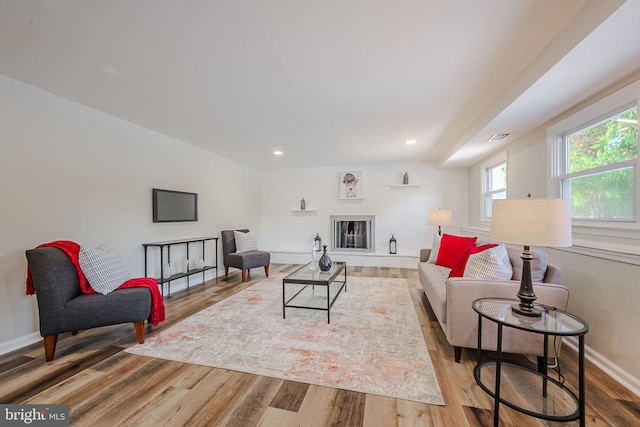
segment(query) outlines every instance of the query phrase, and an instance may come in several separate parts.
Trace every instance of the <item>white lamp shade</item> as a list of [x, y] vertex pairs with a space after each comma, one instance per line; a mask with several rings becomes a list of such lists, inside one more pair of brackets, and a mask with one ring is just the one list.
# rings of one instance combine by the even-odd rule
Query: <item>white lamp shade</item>
[[570, 201], [565, 199], [506, 199], [506, 200], [493, 200], [490, 239], [498, 242], [528, 246], [537, 246], [566, 247], [572, 245], [571, 210]]
[[439, 209], [437, 210], [428, 210], [428, 225], [436, 225], [440, 226], [445, 225], [452, 225], [452, 210], [445, 210]]

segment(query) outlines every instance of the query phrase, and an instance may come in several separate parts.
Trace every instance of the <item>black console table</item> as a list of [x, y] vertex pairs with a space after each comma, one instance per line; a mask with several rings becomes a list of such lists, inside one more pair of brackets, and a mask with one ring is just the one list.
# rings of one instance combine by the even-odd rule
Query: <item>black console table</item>
[[[188, 239], [167, 241], [148, 243], [143, 244], [145, 255], [145, 262], [144, 267], [145, 273], [145, 277], [148, 277], [147, 269], [148, 265], [147, 258], [148, 247], [157, 247], [160, 251], [160, 277], [156, 279], [161, 288], [161, 292], [164, 297], [164, 284], [167, 283], [168, 287], [168, 297], [171, 293], [170, 286], [171, 281], [186, 277], [187, 281], [187, 290], [189, 287], [189, 277], [194, 274], [202, 273], [202, 281], [205, 282], [205, 272], [212, 269], [216, 269], [215, 276], [217, 281], [218, 275], [218, 237], [201, 237]], [[164, 277], [164, 259], [165, 247], [167, 254], [167, 261], [171, 263], [171, 247], [177, 245], [186, 245], [186, 249], [187, 271], [173, 274], [168, 277]], [[202, 243], [202, 258], [206, 263], [205, 252], [205, 241], [214, 240], [215, 252], [215, 257], [212, 265], [204, 265], [204, 267], [192, 269], [189, 263], [189, 250], [190, 244]]]

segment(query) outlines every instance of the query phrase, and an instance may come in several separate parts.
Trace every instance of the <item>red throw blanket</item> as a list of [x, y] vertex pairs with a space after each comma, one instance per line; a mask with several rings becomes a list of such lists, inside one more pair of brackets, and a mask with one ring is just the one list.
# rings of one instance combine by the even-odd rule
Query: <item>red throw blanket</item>
[[[133, 278], [123, 283], [118, 289], [138, 287], [145, 287], [149, 289], [152, 297], [152, 303], [149, 321], [152, 325], [156, 326], [165, 319], [165, 309], [163, 299], [156, 280], [152, 278]], [[43, 244], [37, 247], [54, 247], [63, 251], [70, 259], [77, 271], [82, 292], [89, 294], [96, 292], [92, 289], [80, 267], [79, 262], [79, 257], [80, 245], [72, 241], [61, 240]], [[27, 267], [26, 290], [26, 295], [31, 295], [35, 294], [35, 290], [32, 277], [28, 265]]]

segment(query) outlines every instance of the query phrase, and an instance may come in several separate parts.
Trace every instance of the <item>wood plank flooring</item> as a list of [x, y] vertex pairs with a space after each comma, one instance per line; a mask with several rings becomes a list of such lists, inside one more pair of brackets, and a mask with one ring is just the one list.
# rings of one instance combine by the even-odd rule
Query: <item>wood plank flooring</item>
[[[61, 335], [53, 362], [46, 364], [41, 342], [0, 357], [0, 403], [63, 403], [71, 405], [71, 424], [75, 426], [228, 426], [235, 427], [268, 426], [286, 427], [291, 426], [399, 426], [491, 426], [493, 422], [493, 402], [474, 382], [475, 351], [464, 351], [461, 363], [454, 363], [453, 353], [423, 293], [415, 269], [350, 267], [348, 275], [405, 278], [409, 281], [415, 307], [445, 401], [443, 407], [332, 388], [292, 382], [249, 374], [134, 355], [122, 351], [136, 343], [133, 325], [121, 325]], [[640, 426], [640, 400], [587, 361], [587, 426]], [[147, 337], [168, 328], [179, 321], [264, 279], [264, 272], [257, 270], [242, 284], [239, 271], [232, 272], [227, 280], [223, 278], [176, 293], [166, 300], [167, 320], [156, 328], [146, 326]], [[532, 419], [502, 405], [500, 411], [502, 426], [578, 426], [576, 422], [561, 424]], [[577, 371], [576, 354], [565, 346], [560, 357], [562, 372], [569, 387], [575, 389]], [[510, 356], [510, 361], [535, 368], [535, 361], [521, 356]], [[272, 265], [271, 273], [286, 273], [296, 269], [296, 265]]]

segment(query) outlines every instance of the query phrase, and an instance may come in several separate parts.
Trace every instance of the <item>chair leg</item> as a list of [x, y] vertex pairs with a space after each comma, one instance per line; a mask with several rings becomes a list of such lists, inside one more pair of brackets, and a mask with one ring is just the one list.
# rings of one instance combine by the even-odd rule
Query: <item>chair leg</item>
[[228, 277], [229, 267], [227, 266], [223, 267], [225, 268], [225, 278], [227, 278]]
[[269, 277], [269, 265], [266, 265], [264, 268], [266, 276], [267, 277]]
[[455, 347], [454, 350], [455, 356], [454, 354], [455, 361], [456, 363], [460, 363], [462, 351], [462, 347]]
[[242, 272], [242, 281], [243, 283], [246, 279], [248, 270], [247, 269], [243, 269]]
[[43, 340], [45, 352], [45, 361], [48, 362], [52, 361], [54, 357], [57, 342], [58, 338], [58, 334], [50, 335], [43, 337]]
[[138, 343], [143, 344], [145, 340], [144, 321], [139, 321], [137, 322], [133, 322], [134, 327]]

